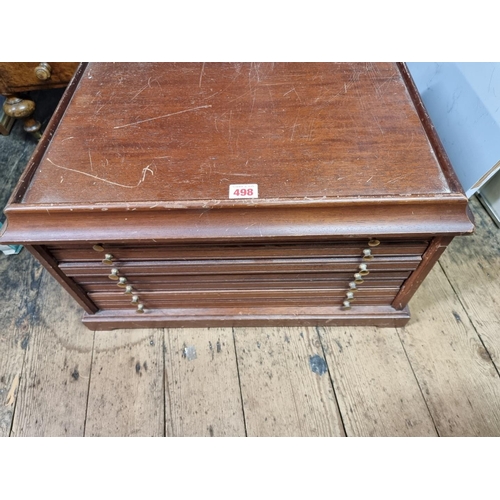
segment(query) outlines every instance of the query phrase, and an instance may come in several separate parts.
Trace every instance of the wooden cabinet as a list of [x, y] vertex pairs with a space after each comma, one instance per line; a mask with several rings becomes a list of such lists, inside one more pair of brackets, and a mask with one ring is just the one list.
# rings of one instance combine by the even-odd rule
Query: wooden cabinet
[[435, 134], [405, 66], [390, 63], [370, 64], [297, 63], [227, 64], [150, 63], [138, 64], [95, 63], [81, 66], [42, 139], [7, 208], [8, 225], [0, 241], [25, 244], [85, 309], [84, 323], [94, 329], [169, 326], [349, 324], [388, 326], [405, 324], [409, 320], [408, 301], [453, 237], [474, 230], [466, 199]]

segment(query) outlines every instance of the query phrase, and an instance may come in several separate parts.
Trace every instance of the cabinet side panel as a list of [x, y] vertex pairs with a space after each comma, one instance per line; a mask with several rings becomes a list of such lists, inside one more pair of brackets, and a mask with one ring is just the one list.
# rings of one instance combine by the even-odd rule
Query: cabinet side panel
[[403, 284], [400, 291], [392, 303], [392, 307], [398, 310], [405, 308], [411, 298], [417, 290], [432, 268], [454, 237], [448, 236], [438, 236], [433, 238], [428, 248], [423, 255], [421, 263], [418, 267]]
[[85, 291], [80, 287], [70, 278], [64, 275], [64, 274], [59, 268], [57, 262], [47, 250], [42, 246], [25, 246], [28, 250], [47, 270], [58, 282], [78, 303], [87, 313], [92, 314], [98, 311], [97, 307], [88, 297]]

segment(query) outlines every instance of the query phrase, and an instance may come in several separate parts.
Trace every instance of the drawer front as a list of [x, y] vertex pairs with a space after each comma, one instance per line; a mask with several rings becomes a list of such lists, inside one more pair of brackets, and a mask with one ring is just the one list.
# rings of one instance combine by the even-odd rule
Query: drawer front
[[31, 89], [59, 87], [67, 85], [73, 76], [79, 64], [79, 63], [58, 62], [46, 63], [49, 67], [45, 66], [44, 63], [27, 62], [21, 63], [0, 63], [0, 93], [19, 92]]
[[[334, 258], [316, 259], [260, 259], [179, 261], [123, 262], [109, 266], [91, 263], [61, 263], [59, 267], [66, 275], [76, 278], [84, 276], [98, 276], [105, 277], [110, 274], [112, 268], [118, 269], [118, 275], [138, 279], [160, 276], [187, 275], [235, 274], [278, 273], [353, 273], [357, 272], [362, 261], [358, 258]], [[380, 257], [366, 264], [370, 272], [389, 271], [413, 271], [421, 261], [421, 256], [409, 256], [407, 257]]]
[[83, 247], [76, 245], [53, 245], [47, 248], [59, 263], [60, 270], [77, 283], [100, 309], [129, 309], [140, 305], [144, 310], [172, 308], [270, 306], [343, 306], [347, 307], [381, 305], [390, 306], [404, 282], [418, 266], [429, 243], [425, 240], [377, 240], [359, 239], [328, 242], [313, 242], [262, 244], [180, 245], [146, 244], [93, 244]]
[[115, 262], [142, 261], [175, 260], [195, 260], [228, 259], [232, 260], [243, 259], [294, 258], [325, 258], [338, 256], [355, 258], [363, 256], [363, 250], [370, 249], [372, 256], [399, 256], [422, 255], [430, 242], [424, 240], [406, 241], [402, 242], [395, 240], [382, 241], [379, 245], [373, 247], [368, 244], [368, 240], [348, 241], [320, 243], [280, 244], [212, 245], [189, 246], [169, 245], [101, 245], [102, 251], [94, 251], [90, 244], [87, 248], [72, 246], [50, 246], [49, 250], [59, 262], [99, 262], [103, 260], [105, 254], [111, 254]]
[[[313, 279], [301, 276], [289, 280], [288, 275], [275, 275], [271, 278], [267, 275], [206, 276], [204, 281], [199, 277], [188, 276], [184, 277], [170, 277], [166, 279], [154, 281], [130, 282], [139, 291], [182, 291], [188, 288], [193, 291], [210, 290], [254, 290], [281, 289], [285, 290], [294, 289], [340, 289], [345, 290], [350, 276], [346, 274], [342, 279], [335, 279], [327, 275], [320, 274]], [[108, 279], [102, 279], [98, 281], [80, 281], [79, 283], [86, 292], [114, 292], [118, 289], [116, 282], [112, 282]], [[399, 289], [404, 282], [404, 278], [397, 279], [387, 278], [377, 279], [368, 275], [364, 281], [364, 288], [380, 288]]]
[[[326, 306], [342, 302], [346, 292], [342, 290], [269, 290], [265, 291], [261, 290], [246, 291], [236, 290], [229, 290], [224, 292], [219, 291], [191, 292], [146, 292], [138, 294], [138, 300], [147, 308], [165, 308], [169, 307], [182, 308], [197, 306], [201, 307], [254, 305], [267, 306], [271, 303], [275, 305], [322, 305]], [[120, 308], [129, 309], [134, 306], [132, 299], [133, 295], [120, 294], [121, 293], [89, 293], [90, 298], [101, 308]], [[395, 297], [397, 290], [386, 289], [359, 291], [355, 301], [361, 305], [377, 304], [384, 305], [389, 305]]]

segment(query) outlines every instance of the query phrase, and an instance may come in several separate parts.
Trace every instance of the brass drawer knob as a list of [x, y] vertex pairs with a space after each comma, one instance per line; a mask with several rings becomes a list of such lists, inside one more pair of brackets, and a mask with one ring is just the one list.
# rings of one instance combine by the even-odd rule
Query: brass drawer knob
[[368, 265], [363, 263], [359, 265], [359, 274], [362, 274], [360, 275], [365, 276], [369, 274], [369, 271], [367, 267], [367, 266]]
[[356, 273], [354, 274], [355, 284], [360, 284], [364, 282], [362, 275], [360, 273]]
[[112, 265], [114, 257], [112, 254], [105, 254], [105, 257], [102, 261], [103, 264]]
[[113, 268], [112, 270], [111, 268], [111, 274], [109, 275], [108, 276], [109, 279], [114, 280], [118, 280], [119, 278], [119, 271], [117, 268]]
[[368, 241], [368, 245], [371, 247], [375, 247], [379, 245], [380, 245], [380, 241], [377, 239], [373, 239], [373, 238]]
[[96, 244], [92, 246], [93, 250], [97, 251], [95, 252], [100, 252], [104, 251], [104, 247], [103, 245], [99, 243], [100, 244]]
[[139, 296], [137, 295], [133, 295], [131, 299], [131, 303], [134, 304], [138, 304], [139, 302]]
[[124, 288], [126, 287], [127, 279], [124, 277], [120, 277], [117, 284], [118, 287]]
[[136, 312], [139, 313], [144, 313], [144, 305], [140, 303], [137, 305], [137, 309]]
[[343, 303], [343, 308], [346, 309], [350, 309], [351, 307], [350, 301], [348, 300], [344, 300]]
[[34, 69], [36, 77], [40, 80], [43, 81], [49, 80], [51, 77], [51, 72], [52, 68], [51, 67], [48, 63], [44, 62], [42, 62]]
[[366, 260], [371, 260], [375, 257], [371, 254], [371, 250], [369, 249], [364, 249], [363, 252], [363, 260], [368, 261]]
[[353, 292], [352, 291], [348, 291], [346, 294], [346, 298], [351, 301], [355, 300], [355, 296]]
[[352, 281], [354, 282], [350, 282], [349, 284], [349, 288], [352, 290], [357, 290], [357, 287], [356, 282]]
[[126, 285], [124, 292], [126, 294], [132, 294], [133, 290], [132, 286], [130, 285]]

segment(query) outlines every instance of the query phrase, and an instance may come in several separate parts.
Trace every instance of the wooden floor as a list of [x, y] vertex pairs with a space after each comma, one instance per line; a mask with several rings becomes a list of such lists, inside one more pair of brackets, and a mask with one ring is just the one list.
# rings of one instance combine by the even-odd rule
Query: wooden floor
[[[471, 203], [478, 229], [474, 236], [455, 239], [410, 303], [412, 318], [407, 327], [382, 329], [359, 327], [160, 329], [101, 332], [91, 332], [80, 324], [81, 309], [24, 249], [18, 256], [0, 256], [0, 281], [3, 297], [0, 319], [0, 436], [500, 436], [500, 231], [474, 198]], [[17, 125], [9, 138], [0, 137], [0, 173], [5, 179], [0, 190], [4, 200], [16, 181], [34, 146]]]

